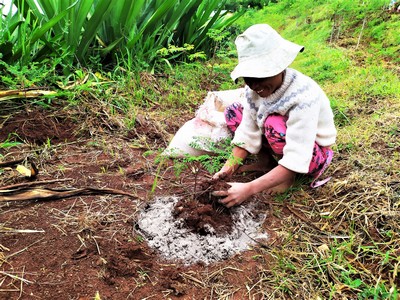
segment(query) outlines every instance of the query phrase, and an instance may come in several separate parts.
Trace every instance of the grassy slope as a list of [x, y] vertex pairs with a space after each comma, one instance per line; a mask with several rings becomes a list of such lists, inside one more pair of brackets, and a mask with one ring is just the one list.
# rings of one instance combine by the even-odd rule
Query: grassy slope
[[307, 50], [298, 56], [293, 66], [318, 81], [331, 99], [338, 128], [338, 138], [335, 147], [336, 155], [328, 173], [334, 177], [326, 186], [313, 191], [303, 186], [297, 190], [277, 200], [292, 204], [312, 225], [295, 218], [284, 220], [285, 227], [281, 233], [285, 239], [284, 247], [269, 250], [276, 259], [276, 265], [268, 280], [259, 285], [260, 291], [274, 290], [273, 298], [280, 299], [289, 296], [304, 299], [397, 299], [400, 282], [397, 273], [400, 262], [400, 119], [399, 38], [394, 31], [400, 24], [398, 16], [381, 9], [371, 10], [365, 14], [365, 19], [356, 20], [357, 16], [349, 12], [341, 14], [341, 10], [336, 10], [336, 16], [331, 4], [319, 5], [310, 3], [308, 8], [272, 6], [261, 11], [248, 13], [240, 22], [241, 30], [255, 23], [268, 23], [289, 39], [305, 46]]

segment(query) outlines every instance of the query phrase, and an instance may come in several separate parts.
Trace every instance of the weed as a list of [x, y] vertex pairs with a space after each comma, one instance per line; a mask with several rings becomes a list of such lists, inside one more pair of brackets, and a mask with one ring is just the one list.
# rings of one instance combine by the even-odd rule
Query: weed
[[139, 235], [138, 234], [135, 238], [135, 240], [139, 243], [143, 243], [145, 239], [141, 236]]
[[400, 129], [399, 125], [392, 125], [389, 129], [389, 135], [395, 137], [399, 137], [400, 135]]
[[175, 174], [177, 177], [185, 170], [189, 168], [193, 170], [197, 171], [201, 168], [203, 168], [211, 174], [215, 173], [220, 170], [225, 162], [230, 158], [233, 145], [231, 145], [231, 138], [224, 139], [218, 142], [215, 142], [208, 138], [200, 137], [195, 137], [193, 141], [189, 145], [195, 149], [203, 150], [206, 149], [211, 153], [197, 156], [194, 156], [187, 154], [182, 158], [173, 158]]
[[94, 297], [94, 300], [101, 300], [100, 294], [97, 290], [96, 293]]
[[19, 142], [14, 142], [6, 140], [6, 141], [0, 143], [0, 149], [4, 149], [11, 148], [22, 144]]
[[194, 49], [194, 45], [188, 44], [184, 44], [183, 47], [179, 47], [170, 44], [167, 48], [165, 47], [158, 50], [157, 49], [157, 54], [161, 55], [160, 56], [159, 60], [165, 62], [167, 65], [171, 70], [173, 69], [171, 64], [171, 60], [172, 61], [176, 60], [179, 57], [184, 55], [188, 57], [190, 61], [196, 60], [196, 59], [200, 60], [204, 60], [207, 58], [205, 53], [203, 51], [191, 53]]

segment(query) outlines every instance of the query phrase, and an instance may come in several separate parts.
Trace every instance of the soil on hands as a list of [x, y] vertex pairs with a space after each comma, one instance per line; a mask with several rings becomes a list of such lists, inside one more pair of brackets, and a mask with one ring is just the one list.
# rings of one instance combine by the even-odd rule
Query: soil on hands
[[174, 209], [173, 214], [176, 218], [182, 219], [185, 225], [192, 231], [201, 235], [207, 235], [211, 234], [220, 235], [224, 235], [229, 234], [232, 228], [232, 217], [229, 209], [219, 202], [221, 198], [213, 195], [212, 192], [215, 191], [227, 190], [230, 186], [226, 182], [219, 180], [205, 180], [196, 184], [198, 191], [191, 196], [184, 198], [177, 202]]

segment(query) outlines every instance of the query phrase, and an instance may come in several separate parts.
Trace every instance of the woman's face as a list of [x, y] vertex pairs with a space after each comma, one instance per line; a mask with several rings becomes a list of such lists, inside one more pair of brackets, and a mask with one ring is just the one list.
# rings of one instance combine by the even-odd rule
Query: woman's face
[[247, 85], [261, 97], [265, 98], [266, 97], [270, 96], [272, 94], [282, 85], [284, 72], [282, 72], [272, 77], [261, 78], [245, 77], [244, 76], [244, 80]]

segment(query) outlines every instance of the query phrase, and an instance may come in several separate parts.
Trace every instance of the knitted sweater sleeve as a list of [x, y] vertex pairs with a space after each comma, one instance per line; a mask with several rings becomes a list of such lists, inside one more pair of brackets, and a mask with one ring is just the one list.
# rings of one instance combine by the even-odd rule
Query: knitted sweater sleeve
[[240, 124], [236, 130], [232, 142], [233, 145], [240, 147], [252, 154], [256, 154], [260, 151], [262, 144], [262, 130], [258, 127], [256, 122], [250, 112], [250, 107], [248, 102], [244, 101], [243, 105], [244, 107], [243, 111], [242, 120]]
[[321, 94], [313, 94], [310, 98], [306, 98], [305, 102], [299, 103], [291, 108], [288, 114], [286, 137], [286, 144], [283, 149], [283, 156], [278, 163], [286, 168], [298, 173], [308, 173], [310, 163], [312, 158], [314, 145], [316, 138], [321, 102]]

